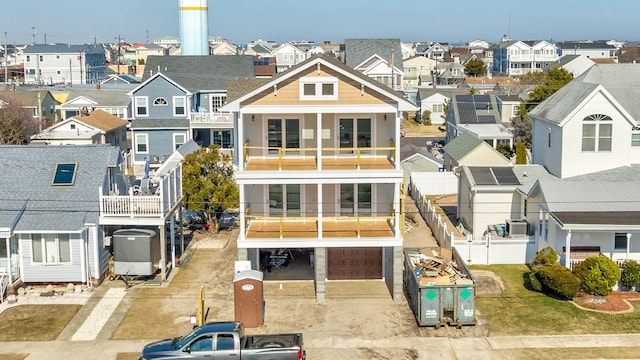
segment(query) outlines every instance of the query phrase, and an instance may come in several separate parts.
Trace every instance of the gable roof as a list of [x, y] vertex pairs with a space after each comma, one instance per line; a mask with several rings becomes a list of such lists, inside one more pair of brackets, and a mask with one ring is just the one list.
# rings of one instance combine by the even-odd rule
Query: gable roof
[[92, 111], [87, 115], [78, 115], [71, 117], [73, 119], [86, 124], [97, 129], [107, 132], [120, 128], [125, 127], [129, 122], [118, 117], [99, 109]]
[[404, 71], [402, 61], [402, 48], [400, 38], [396, 39], [345, 39], [345, 63], [348, 67], [353, 68], [357, 67], [373, 55], [377, 55], [386, 60], [391, 61], [393, 57], [394, 64], [399, 70]]
[[552, 95], [536, 107], [530, 112], [530, 116], [541, 118], [553, 123], [560, 124], [572, 113], [576, 110], [577, 106], [587, 100], [596, 90], [600, 90], [609, 95], [622, 107], [621, 111], [628, 114], [637, 121], [640, 117], [640, 104], [637, 100], [640, 96], [640, 66], [633, 64], [596, 64]]
[[80, 90], [76, 91], [74, 90], [67, 92], [66, 99], [62, 105], [63, 107], [68, 104], [80, 99], [83, 98], [92, 102], [97, 106], [111, 106], [126, 107], [130, 104], [131, 98], [126, 94], [130, 89], [123, 89], [97, 90], [93, 89], [91, 90]]
[[467, 132], [463, 132], [443, 147], [443, 151], [449, 155], [453, 159], [457, 162], [461, 160], [484, 142], [484, 141], [473, 135]]
[[[86, 224], [97, 224], [99, 212], [99, 193], [98, 188], [106, 183], [109, 169], [117, 167], [122, 158], [118, 148], [108, 145], [75, 145], [71, 146], [37, 145], [24, 146], [2, 145], [0, 151], [3, 155], [3, 160], [0, 164], [0, 198], [8, 202], [0, 210], [0, 220], [10, 218], [12, 214], [18, 216], [15, 228], [15, 232], [46, 231], [65, 231], [80, 232]], [[57, 164], [72, 163], [77, 164], [74, 184], [70, 186], [53, 186], [52, 182]], [[25, 208], [23, 213], [16, 213], [21, 208]], [[11, 224], [0, 224], [1, 228]]]
[[44, 101], [47, 96], [50, 96], [52, 100], [57, 101], [51, 94], [48, 90], [20, 90], [14, 91], [6, 90], [2, 90], [0, 93], [0, 98], [7, 99], [12, 99], [16, 101], [21, 105], [25, 107], [29, 107], [38, 106], [38, 93], [40, 96], [40, 101]]
[[157, 73], [158, 70], [186, 89], [193, 93], [204, 90], [226, 90], [227, 86], [227, 80], [231, 78], [251, 78], [255, 77], [253, 57], [249, 55], [216, 55], [194, 56], [152, 56], [147, 57], [145, 69], [142, 80], [145, 81], [152, 77], [151, 73]]
[[[301, 72], [310, 67], [316, 64], [322, 64], [346, 76], [363, 84], [368, 84], [367, 87], [385, 96], [392, 98], [398, 102], [399, 106], [399, 110], [416, 111], [415, 105], [405, 98], [402, 94], [355, 70], [346, 66], [337, 60], [327, 55], [317, 54], [296, 65], [272, 79], [263, 79], [268, 80], [249, 92], [246, 92], [239, 97], [232, 100], [228, 99], [227, 104], [220, 109], [223, 111], [238, 111], [240, 102], [255, 95], [260, 92], [265, 90], [269, 87], [296, 76]], [[233, 84], [244, 85], [258, 85], [258, 81], [237, 81]]]

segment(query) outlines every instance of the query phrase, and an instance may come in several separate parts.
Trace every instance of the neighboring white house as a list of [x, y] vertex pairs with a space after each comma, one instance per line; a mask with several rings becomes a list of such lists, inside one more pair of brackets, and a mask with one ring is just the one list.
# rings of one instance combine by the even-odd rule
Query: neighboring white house
[[302, 62], [307, 58], [306, 53], [299, 48], [294, 45], [290, 43], [285, 43], [272, 50], [269, 56], [276, 58], [277, 73], [280, 73]]
[[573, 75], [574, 78], [576, 78], [596, 63], [589, 58], [583, 55], [564, 55], [559, 58], [557, 62], [551, 63], [545, 67], [545, 70], [558, 66], [557, 67], [564, 69]]
[[105, 50], [102, 45], [79, 45], [57, 44], [38, 44], [27, 46], [24, 51], [24, 68], [25, 84], [45, 84], [49, 85], [60, 84], [96, 84], [106, 79], [106, 61]]
[[536, 71], [540, 71], [551, 63], [557, 61], [559, 57], [555, 45], [546, 41], [502, 41], [493, 48], [493, 64], [492, 73], [513, 76], [523, 75], [530, 72]]

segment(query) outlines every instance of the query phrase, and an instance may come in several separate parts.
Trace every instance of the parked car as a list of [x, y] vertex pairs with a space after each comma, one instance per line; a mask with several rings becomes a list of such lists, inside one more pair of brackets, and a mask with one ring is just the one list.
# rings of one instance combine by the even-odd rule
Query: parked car
[[191, 230], [202, 229], [203, 225], [207, 223], [207, 216], [205, 212], [201, 211], [196, 211], [188, 210], [183, 208], [182, 213], [182, 226]]
[[185, 336], [153, 342], [144, 347], [141, 354], [140, 360], [157, 359], [206, 359], [253, 360], [263, 359], [282, 360], [306, 360], [306, 354], [303, 348], [302, 333], [286, 334], [245, 335], [243, 326], [241, 322], [212, 322], [196, 328]]

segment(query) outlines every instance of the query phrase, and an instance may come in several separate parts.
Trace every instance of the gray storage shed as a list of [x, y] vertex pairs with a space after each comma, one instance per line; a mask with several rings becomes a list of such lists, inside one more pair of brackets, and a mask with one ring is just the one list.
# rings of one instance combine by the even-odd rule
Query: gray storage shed
[[114, 232], [112, 235], [113, 257], [114, 256], [113, 268], [115, 275], [142, 276], [147, 276], [152, 275], [158, 270], [160, 263], [160, 241], [159, 236], [155, 231], [147, 229], [121, 229]]

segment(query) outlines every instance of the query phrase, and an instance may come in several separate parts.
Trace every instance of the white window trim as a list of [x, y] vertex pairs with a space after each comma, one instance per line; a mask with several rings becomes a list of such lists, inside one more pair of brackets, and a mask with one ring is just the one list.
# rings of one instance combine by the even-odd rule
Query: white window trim
[[[149, 152], [149, 145], [148, 134], [144, 133], [137, 133], [139, 134], [134, 134], [134, 145], [135, 153], [140, 154], [148, 154]], [[145, 143], [146, 145], [146, 151], [140, 152], [142, 151], [138, 151], [138, 136], [141, 136], [145, 138], [144, 144]]]
[[[168, 106], [168, 102], [165, 98], [160, 96], [161, 97], [156, 97], [153, 102], [153, 106]], [[156, 103], [161, 100], [164, 100], [164, 104], [160, 103]]]
[[[31, 234], [30, 238], [31, 250], [30, 256], [31, 264], [42, 265], [46, 266], [51, 265], [73, 265], [72, 248], [71, 243], [72, 239], [71, 236], [68, 236], [69, 244], [69, 261], [63, 262], [60, 261], [61, 256], [60, 251], [60, 243], [59, 234], [55, 234], [55, 246], [57, 250], [57, 261], [46, 261], [47, 252], [46, 251], [46, 241], [42, 234]], [[40, 241], [42, 261], [34, 261], [34, 244], [33, 235], [40, 235]]]
[[[134, 112], [136, 117], [149, 117], [149, 100], [147, 96], [135, 96], [134, 99]], [[144, 99], [146, 102], [146, 107], [145, 105], [146, 110], [146, 114], [139, 114], [138, 111], [138, 101]]]
[[181, 144], [179, 145], [182, 145], [188, 141], [186, 133], [174, 133], [173, 136], [173, 149], [177, 149], [177, 146], [176, 148], [177, 143], [176, 138], [179, 136], [183, 136], [184, 138], [184, 142]]
[[[185, 96], [173, 96], [173, 103], [172, 101], [173, 107], [173, 116], [186, 116], [187, 114], [187, 101]], [[180, 114], [179, 115], [176, 111], [177, 108], [176, 103], [177, 102], [175, 101], [182, 98], [183, 102], [184, 113]]]
[[[300, 81], [299, 92], [300, 100], [338, 100], [338, 78], [334, 77], [303, 77], [298, 81]], [[316, 88], [316, 95], [304, 95], [304, 84], [315, 84]], [[333, 95], [322, 95], [322, 84], [334, 84], [334, 91]]]

